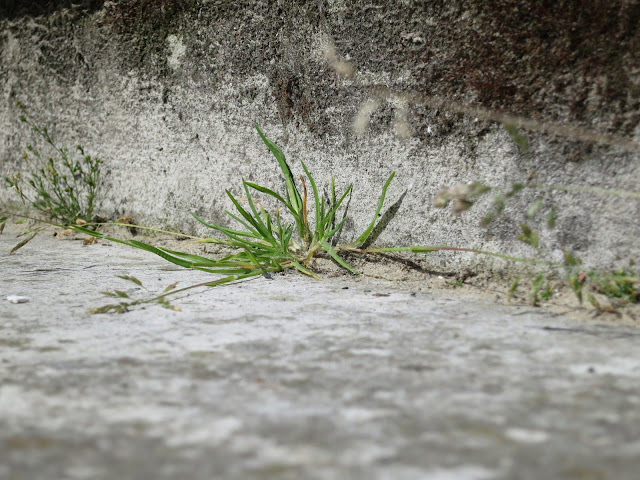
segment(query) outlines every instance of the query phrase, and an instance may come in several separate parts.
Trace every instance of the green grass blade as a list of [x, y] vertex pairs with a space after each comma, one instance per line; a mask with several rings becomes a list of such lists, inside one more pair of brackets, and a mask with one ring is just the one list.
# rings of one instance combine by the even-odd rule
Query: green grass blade
[[[138, 229], [146, 230], [154, 232], [159, 233], [169, 234], [175, 236], [188, 238], [196, 240], [204, 240], [200, 237], [186, 234], [182, 232], [177, 232], [159, 229], [157, 228], [134, 224], [115, 222], [92, 222], [82, 225], [86, 227], [93, 226], [99, 227], [104, 225], [107, 226], [115, 226]], [[222, 241], [218, 239], [213, 238], [207, 243], [217, 243]], [[199, 218], [198, 221], [202, 221]]]
[[260, 212], [265, 223], [267, 227], [270, 237], [273, 237], [273, 232], [271, 216], [266, 211], [263, 207], [264, 206], [260, 205]]
[[275, 241], [269, 231], [262, 219], [261, 216], [256, 207], [251, 196], [250, 191], [244, 180], [243, 179], [243, 184], [245, 192], [247, 196], [247, 201], [253, 214], [254, 219], [256, 227], [263, 238], [271, 243], [271, 241]]
[[70, 228], [81, 233], [101, 239], [108, 240], [113, 242], [135, 247], [155, 254], [168, 261], [184, 268], [190, 268], [191, 262], [182, 259], [169, 254], [157, 248], [145, 243], [133, 240], [127, 241], [108, 236], [99, 232], [90, 230], [79, 226], [71, 225]]
[[327, 216], [325, 210], [325, 200], [324, 195], [323, 195], [320, 200], [320, 208], [321, 206], [320, 215], [320, 232], [324, 232], [325, 221], [326, 221]]
[[225, 277], [221, 279], [206, 284], [203, 286], [212, 287], [220, 285], [227, 283], [261, 275], [261, 273], [258, 269], [257, 271], [249, 273]]
[[242, 275], [247, 273], [251, 273], [259, 269], [256, 267], [248, 268], [250, 267], [241, 267], [241, 266], [234, 268], [219, 268], [219, 269], [203, 267], [193, 266], [192, 269], [197, 270], [212, 274], [227, 275]]
[[238, 211], [253, 228], [259, 233], [263, 236], [263, 233], [260, 226], [249, 212], [246, 211], [235, 198], [227, 189], [226, 191], [227, 194], [234, 204], [234, 205]]
[[189, 254], [184, 252], [176, 251], [171, 250], [160, 247], [156, 247], [156, 248], [176, 257], [181, 258], [194, 264], [201, 266], [216, 266], [220, 264], [217, 260], [211, 259], [197, 255], [193, 254]]
[[316, 238], [320, 238], [322, 234], [322, 226], [323, 220], [321, 216], [320, 203], [320, 198], [315, 181], [304, 163], [301, 161], [304, 170], [310, 182], [313, 192], [315, 204], [315, 218], [316, 216], [315, 226]]
[[[253, 228], [247, 227], [248, 231], [242, 231], [233, 229], [226, 227], [217, 225], [210, 227], [228, 236], [242, 237], [258, 239], [263, 239], [259, 232], [255, 231]], [[228, 215], [246, 227], [246, 223], [239, 218], [227, 211]]]
[[225, 211], [226, 214], [246, 228], [249, 232], [243, 232], [235, 230], [230, 229], [226, 227], [222, 227], [228, 230], [234, 231], [238, 235], [257, 238], [262, 238], [259, 232], [246, 222], [236, 215], [229, 211]]
[[307, 275], [319, 280], [320, 278], [314, 273], [310, 270], [300, 264], [298, 261], [291, 257], [289, 260], [293, 265], [293, 266], [301, 272]]
[[[337, 203], [335, 201], [335, 189], [332, 193], [333, 197], [333, 206], [329, 212], [327, 216], [326, 225], [325, 223], [324, 230], [332, 224], [336, 213], [342, 203], [347, 196], [352, 190], [353, 184], [350, 184], [345, 192]], [[341, 225], [346, 220], [346, 216], [342, 219]], [[334, 233], [337, 231], [335, 229]]]
[[344, 261], [330, 245], [326, 242], [320, 242], [320, 244], [327, 253], [341, 266], [349, 271], [354, 274], [359, 275], [355, 270]]
[[342, 219], [342, 220], [336, 227], [328, 232], [323, 236], [322, 241], [325, 241], [329, 239], [342, 228], [346, 220], [346, 217]]
[[382, 191], [378, 205], [372, 221], [368, 227], [357, 239], [353, 244], [359, 246], [363, 244], [367, 239], [371, 233], [376, 223], [381, 210], [383, 205], [386, 194], [387, 189], [392, 180], [395, 175], [393, 171], [387, 180], [384, 185]]
[[130, 240], [129, 243], [130, 245], [143, 250], [153, 253], [170, 262], [182, 267], [187, 268], [191, 268], [192, 262], [183, 259], [169, 254], [162, 250], [151, 245], [141, 242], [134, 240]]
[[[429, 253], [441, 251], [450, 251], [467, 252], [491, 256], [508, 260], [527, 263], [546, 265], [554, 267], [562, 267], [563, 265], [547, 261], [523, 257], [516, 257], [494, 252], [475, 249], [449, 246], [410, 246], [406, 247], [397, 247], [371, 248], [364, 250], [358, 250], [362, 253], [380, 253], [401, 252], [424, 253]], [[344, 249], [349, 250], [349, 248]]]
[[20, 233], [16, 238], [19, 238], [35, 232], [38, 232], [44, 228], [46, 228], [42, 226], [37, 226]]
[[284, 229], [282, 226], [281, 219], [279, 212], [280, 211], [276, 211], [276, 218], [278, 229], [278, 234], [280, 242], [281, 250], [283, 253], [287, 253], [289, 250], [290, 240], [293, 233], [293, 227], [290, 225], [286, 225]]
[[[202, 219], [196, 214], [192, 211], [191, 214], [196, 220], [207, 227], [221, 232], [226, 234], [224, 230], [228, 230], [233, 232], [239, 235], [250, 237], [259, 238], [258, 232], [238, 217], [231, 213], [226, 211], [227, 214], [247, 228], [251, 233], [247, 232], [236, 231], [219, 225], [207, 222]], [[219, 242], [224, 243], [223, 240]]]
[[267, 272], [263, 266], [256, 258], [251, 252], [249, 249], [245, 249], [245, 251], [247, 255], [253, 264], [263, 272], [261, 273], [267, 273]]
[[279, 164], [285, 178], [285, 180], [289, 202], [297, 214], [300, 214], [303, 202], [301, 197], [295, 185], [293, 176], [290, 168], [286, 162], [286, 159], [284, 154], [276, 144], [264, 136], [258, 125], [256, 123], [255, 127], [263, 141], [276, 158]]
[[274, 191], [265, 187], [249, 182], [245, 182], [248, 186], [260, 192], [271, 196], [275, 198], [280, 202], [291, 212], [294, 217], [300, 214], [294, 210], [292, 205], [284, 199], [284, 198]]

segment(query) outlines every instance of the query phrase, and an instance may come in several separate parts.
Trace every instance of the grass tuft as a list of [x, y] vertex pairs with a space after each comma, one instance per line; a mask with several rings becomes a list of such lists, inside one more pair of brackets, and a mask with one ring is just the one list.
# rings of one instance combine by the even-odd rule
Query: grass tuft
[[[153, 253], [176, 265], [225, 276], [221, 279], [206, 285], [212, 286], [294, 268], [306, 275], [319, 278], [311, 267], [314, 258], [320, 256], [330, 257], [349, 272], [357, 273], [342, 256], [342, 252], [360, 252], [359, 247], [366, 242], [374, 228], [394, 173], [390, 174], [383, 187], [376, 211], [370, 224], [354, 241], [341, 246], [333, 245], [334, 239], [340, 232], [346, 222], [346, 214], [338, 223], [336, 219], [346, 199], [352, 192], [352, 184], [340, 195], [336, 195], [334, 178], [332, 182], [331, 196], [321, 195], [313, 176], [305, 164], [301, 164], [311, 189], [315, 214], [311, 221], [308, 210], [308, 195], [305, 178], [301, 176], [303, 194], [297, 187], [294, 176], [281, 149], [264, 135], [258, 126], [255, 126], [262, 140], [276, 158], [284, 179], [285, 196], [266, 187], [244, 180], [242, 182], [245, 198], [236, 198], [229, 190], [225, 190], [236, 211], [226, 213], [239, 226], [234, 228], [208, 222], [194, 213], [191, 214], [197, 221], [216, 232], [217, 236], [198, 240], [203, 242], [220, 244], [234, 251], [221, 259], [214, 259], [155, 246], [134, 240], [121, 240], [90, 229], [88, 225], [73, 225], [75, 230], [94, 237], [124, 244]], [[255, 193], [266, 195], [277, 202], [276, 211], [269, 212], [253, 198]], [[280, 211], [287, 213], [288, 222]]]
[[47, 156], [37, 148], [29, 144], [22, 155], [22, 159], [27, 165], [29, 172], [25, 178], [20, 172], [4, 177], [6, 185], [14, 190], [23, 204], [29, 206], [42, 213], [47, 219], [73, 225], [78, 219], [89, 222], [92, 217], [95, 199], [99, 181], [101, 160], [86, 154], [83, 147], [79, 145], [74, 149], [80, 158], [78, 159], [68, 148], [60, 147], [54, 142], [46, 127], [41, 127], [31, 118], [22, 104], [18, 103], [21, 113], [19, 120], [29, 126], [45, 143], [53, 151], [53, 156]]

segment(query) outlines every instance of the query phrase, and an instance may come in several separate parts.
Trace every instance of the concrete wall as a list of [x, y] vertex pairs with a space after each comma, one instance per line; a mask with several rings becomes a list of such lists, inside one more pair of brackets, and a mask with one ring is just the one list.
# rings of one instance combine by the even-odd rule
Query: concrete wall
[[[514, 182], [640, 191], [640, 4], [635, 1], [397, 1], [308, 1], [125, 0], [81, 2], [71, 9], [68, 2], [5, 3], [0, 26], [0, 174], [15, 170], [30, 133], [17, 119], [18, 100], [65, 145], [81, 144], [104, 161], [100, 213], [112, 217], [129, 214], [139, 223], [197, 231], [187, 212], [194, 211], [213, 221], [224, 221], [223, 211], [231, 206], [223, 189], [241, 194], [241, 177], [272, 187], [281, 187], [277, 166], [253, 128], [254, 121], [283, 148], [294, 171], [301, 171], [297, 159], [303, 159], [322, 186], [327, 186], [333, 173], [340, 188], [355, 183], [345, 238], [364, 228], [373, 213], [382, 184], [391, 170], [398, 173], [388, 192], [387, 207], [403, 196], [396, 215], [376, 242], [381, 245], [448, 244], [532, 256], [537, 252], [516, 239], [528, 207], [541, 193], [527, 188], [488, 229], [478, 223], [491, 206], [491, 194], [460, 216], [430, 204], [442, 186], [479, 180], [505, 193]], [[589, 266], [625, 265], [640, 253], [640, 199], [581, 192], [552, 191], [545, 193], [542, 214], [554, 205], [559, 215], [555, 230], [545, 229], [543, 215], [528, 224], [541, 230], [541, 257], [560, 261], [565, 248], [582, 257]], [[504, 268], [504, 262], [482, 256], [437, 254], [432, 257], [433, 268]], [[524, 117], [529, 148], [522, 151], [498, 122], [500, 111]], [[1, 188], [0, 201], [10, 201], [12, 192]], [[366, 125], [367, 106], [376, 106]]]

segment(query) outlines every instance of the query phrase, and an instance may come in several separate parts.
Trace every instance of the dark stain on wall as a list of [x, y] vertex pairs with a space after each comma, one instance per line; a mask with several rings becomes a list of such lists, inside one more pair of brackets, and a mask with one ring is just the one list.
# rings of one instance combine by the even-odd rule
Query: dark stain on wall
[[[409, 89], [432, 96], [543, 120], [568, 122], [626, 135], [632, 134], [640, 121], [640, 81], [636, 73], [640, 68], [640, 2], [633, 0], [602, 0], [587, 2], [575, 0], [497, 0], [489, 2], [483, 0], [413, 2], [410, 6], [392, 6], [385, 2], [369, 2], [365, 8], [346, 10], [344, 19], [328, 18], [341, 53], [348, 53], [370, 71], [411, 72], [411, 84], [388, 85], [394, 92]], [[445, 116], [430, 119], [438, 123], [440, 133], [448, 130]], [[463, 117], [455, 116], [456, 124]]]
[[108, 4], [105, 8], [105, 17], [106, 21], [120, 37], [124, 47], [123, 60], [134, 66], [149, 71], [161, 77], [167, 75], [166, 62], [162, 60], [166, 46], [166, 38], [183, 16], [194, 4], [196, 0], [121, 0]]
[[17, 17], [46, 15], [64, 9], [73, 9], [91, 12], [101, 9], [105, 0], [0, 0], [0, 19], [7, 18], [12, 19]]

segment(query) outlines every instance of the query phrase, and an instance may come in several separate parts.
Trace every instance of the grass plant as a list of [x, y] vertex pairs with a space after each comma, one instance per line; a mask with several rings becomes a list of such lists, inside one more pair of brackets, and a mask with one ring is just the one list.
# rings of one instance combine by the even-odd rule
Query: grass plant
[[[189, 237], [198, 242], [218, 244], [231, 250], [227, 256], [217, 259], [169, 249], [136, 240], [127, 240], [114, 237], [89, 228], [96, 225], [70, 225], [75, 230], [90, 236], [123, 244], [153, 253], [176, 265], [223, 276], [218, 279], [178, 290], [171, 290], [148, 300], [123, 301], [94, 310], [94, 312], [125, 311], [131, 306], [158, 301], [168, 295], [201, 286], [214, 286], [291, 269], [319, 279], [313, 269], [313, 260], [318, 257], [330, 258], [347, 271], [358, 274], [345, 258], [344, 254], [361, 255], [395, 252], [426, 253], [445, 250], [489, 255], [509, 260], [548, 265], [554, 264], [543, 260], [523, 258], [474, 249], [451, 246], [418, 246], [375, 248], [363, 248], [374, 229], [382, 209], [388, 188], [396, 173], [391, 173], [383, 185], [373, 218], [362, 233], [350, 242], [338, 245], [336, 241], [347, 219], [347, 208], [353, 189], [353, 183], [340, 194], [336, 193], [335, 178], [331, 180], [330, 194], [320, 194], [315, 178], [305, 164], [300, 162], [305, 175], [300, 177], [301, 190], [296, 184], [295, 178], [283, 152], [275, 143], [266, 137], [256, 124], [256, 130], [277, 161], [284, 179], [284, 195], [264, 186], [242, 180], [244, 198], [237, 198], [227, 189], [227, 195], [236, 210], [225, 212], [238, 226], [233, 228], [209, 222], [192, 213], [197, 221], [216, 232], [218, 236], [199, 238], [175, 232], [164, 232]], [[256, 193], [270, 198], [276, 205], [275, 211], [268, 212], [254, 197]], [[310, 186], [311, 198], [307, 186], [307, 180]], [[154, 228], [134, 226], [158, 231]]]
[[85, 153], [84, 147], [78, 145], [75, 149], [79, 159], [68, 148], [60, 147], [55, 143], [47, 128], [39, 126], [28, 114], [25, 107], [19, 102], [18, 106], [21, 110], [20, 121], [26, 124], [42, 139], [52, 152], [54, 156], [47, 156], [38, 149], [29, 143], [22, 155], [22, 159], [27, 165], [28, 174], [24, 178], [20, 172], [5, 176], [5, 183], [16, 192], [22, 203], [38, 211], [47, 219], [58, 221], [67, 224], [73, 224], [79, 219], [85, 222], [91, 221], [99, 181], [101, 160]]
[[[226, 238], [209, 237], [197, 241], [222, 245], [234, 251], [222, 259], [213, 259], [188, 253], [170, 250], [134, 240], [124, 240], [108, 236], [83, 226], [72, 226], [75, 230], [94, 237], [109, 240], [142, 249], [158, 255], [170, 262], [182, 267], [223, 275], [222, 279], [206, 284], [212, 286], [293, 268], [315, 278], [320, 278], [312, 270], [313, 259], [318, 256], [328, 256], [349, 272], [357, 273], [340, 254], [346, 252], [364, 253], [359, 247], [366, 242], [374, 228], [385, 198], [387, 190], [395, 174], [391, 173], [384, 184], [373, 219], [362, 233], [352, 242], [338, 246], [334, 244], [334, 239], [344, 226], [346, 219], [346, 210], [341, 208], [352, 191], [352, 183], [342, 194], [337, 195], [334, 178], [331, 183], [331, 193], [326, 197], [319, 193], [315, 179], [305, 164], [300, 162], [312, 191], [312, 199], [309, 198], [305, 177], [301, 176], [302, 192], [297, 188], [294, 176], [281, 149], [264, 135], [257, 125], [259, 135], [276, 159], [284, 177], [285, 192], [284, 196], [266, 187], [244, 180], [242, 182], [245, 197], [239, 200], [227, 189], [226, 193], [235, 208], [235, 212], [225, 212], [239, 227], [233, 228], [208, 222], [192, 212], [192, 216], [198, 221]], [[277, 205], [274, 212], [268, 213], [261, 203], [254, 201], [255, 192], [271, 197]], [[310, 218], [310, 201], [314, 204], [313, 214], [314, 218]], [[289, 223], [285, 218], [284, 212], [294, 221]]]

